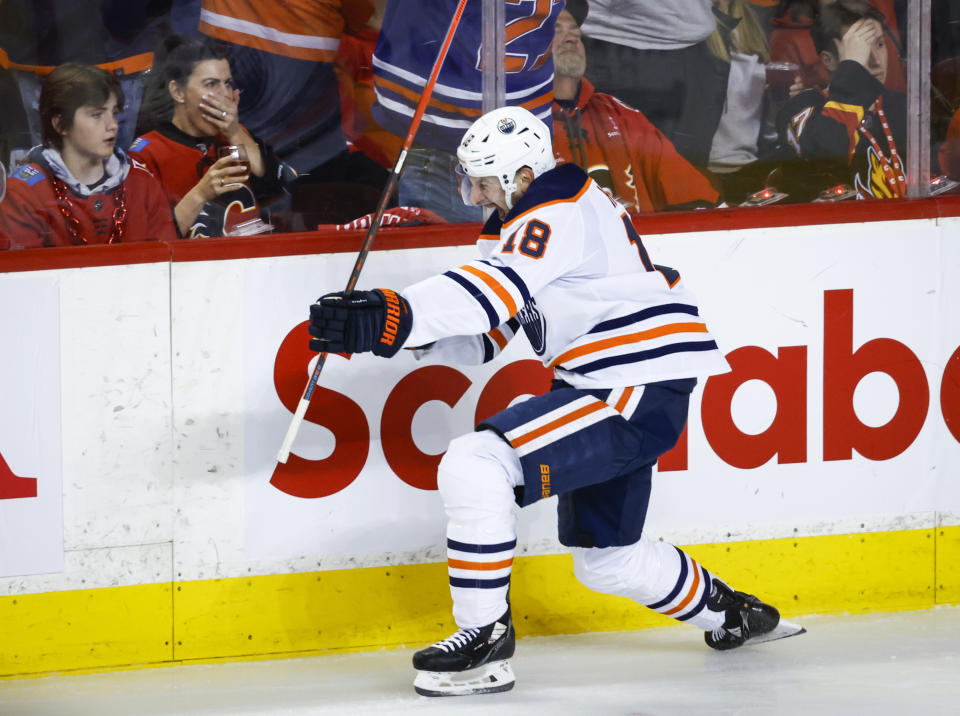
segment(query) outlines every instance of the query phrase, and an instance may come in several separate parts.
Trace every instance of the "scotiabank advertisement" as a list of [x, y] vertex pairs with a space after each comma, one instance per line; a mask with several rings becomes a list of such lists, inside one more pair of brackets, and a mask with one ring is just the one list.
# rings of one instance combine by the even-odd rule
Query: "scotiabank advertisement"
[[[701, 313], [729, 359], [733, 372], [701, 381], [694, 393], [687, 433], [659, 463], [646, 531], [652, 536], [689, 543], [930, 526], [939, 514], [960, 514], [960, 287], [960, 248], [955, 221], [911, 221], [663, 235], [644, 239], [656, 262], [677, 268], [699, 300]], [[321, 294], [343, 288], [356, 256], [333, 254], [242, 262], [244, 433], [244, 545], [249, 557], [282, 559], [314, 554], [354, 556], [358, 567], [367, 564], [363, 555], [396, 554], [398, 561], [442, 561], [445, 519], [436, 488], [435, 470], [448, 441], [523, 396], [547, 390], [550, 378], [520, 334], [498, 360], [484, 366], [454, 366], [415, 360], [407, 351], [390, 361], [368, 355], [328, 357], [288, 463], [277, 464], [276, 454], [317, 357], [307, 347], [306, 319], [309, 304]], [[475, 257], [473, 246], [373, 252], [357, 286], [397, 289]], [[519, 538], [531, 554], [555, 546], [555, 501], [523, 510]]]

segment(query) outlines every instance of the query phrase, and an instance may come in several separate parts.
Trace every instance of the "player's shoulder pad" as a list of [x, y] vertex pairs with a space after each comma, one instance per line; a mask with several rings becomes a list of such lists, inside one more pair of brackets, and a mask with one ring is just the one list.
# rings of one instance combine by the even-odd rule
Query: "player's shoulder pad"
[[141, 152], [152, 142], [144, 137], [138, 137], [132, 144], [129, 149], [129, 152]]
[[565, 163], [554, 168], [534, 180], [527, 191], [512, 209], [505, 218], [504, 223], [508, 223], [518, 216], [543, 205], [564, 202], [571, 202], [576, 200], [586, 188], [590, 180], [587, 174], [578, 166], [572, 163]]
[[38, 165], [32, 163], [21, 166], [17, 171], [12, 174], [11, 178], [21, 180], [31, 187], [46, 179], [46, 175]]

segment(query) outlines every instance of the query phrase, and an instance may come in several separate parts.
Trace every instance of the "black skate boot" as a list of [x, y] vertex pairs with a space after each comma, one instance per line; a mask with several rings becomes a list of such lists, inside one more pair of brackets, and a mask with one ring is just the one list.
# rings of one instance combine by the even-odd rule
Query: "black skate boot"
[[729, 650], [740, 646], [749, 640], [771, 632], [777, 627], [780, 621], [780, 616], [777, 609], [762, 602], [754, 596], [733, 590], [719, 579], [714, 579], [711, 593], [706, 606], [713, 611], [725, 611], [725, 620], [722, 626], [712, 631], [705, 632], [705, 643], [716, 650]]
[[415, 653], [413, 657], [413, 666], [419, 671], [414, 683], [417, 693], [427, 696], [449, 696], [499, 692], [511, 689], [514, 685], [515, 679], [507, 659], [513, 656], [515, 648], [515, 635], [509, 608], [498, 620], [486, 626], [478, 628], [461, 629], [451, 636]]

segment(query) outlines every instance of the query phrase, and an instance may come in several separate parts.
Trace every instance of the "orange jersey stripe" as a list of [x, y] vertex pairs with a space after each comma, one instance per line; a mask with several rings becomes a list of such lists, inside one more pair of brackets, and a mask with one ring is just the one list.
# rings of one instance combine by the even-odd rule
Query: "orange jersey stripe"
[[615, 411], [622, 413], [634, 391], [634, 387], [628, 387], [622, 394], [615, 407]]
[[460, 269], [475, 276], [480, 279], [497, 295], [507, 308], [509, 316], [514, 316], [518, 310], [515, 302], [507, 290], [497, 281], [487, 274], [469, 265], [463, 265]]
[[532, 431], [510, 441], [511, 444], [515, 449], [543, 435], [572, 422], [580, 418], [608, 407], [605, 403], [598, 401], [579, 409]]
[[501, 331], [498, 329], [492, 329], [488, 334], [497, 344], [501, 351], [508, 345], [508, 341]]
[[[96, 66], [110, 73], [133, 74], [152, 68], [154, 58], [154, 54], [150, 52], [132, 56], [119, 60], [97, 64]], [[51, 73], [57, 66], [28, 65], [12, 62], [6, 52], [0, 47], [0, 67], [31, 72], [42, 77]]]
[[339, 6], [340, 2], [330, 2], [326, 0], [284, 0], [284, 2], [264, 2], [256, 0], [202, 0], [202, 9], [215, 14], [268, 28], [277, 32], [328, 38], [339, 40], [344, 31], [345, 23], [343, 11]]
[[339, 41], [345, 26], [342, 10], [333, 3], [310, 0], [286, 0], [282, 3], [266, 3], [249, 0], [203, 0], [199, 28], [204, 34], [236, 44], [287, 57], [319, 62], [335, 62]]
[[692, 567], [694, 572], [694, 579], [690, 590], [682, 602], [672, 609], [662, 613], [665, 615], [672, 615], [682, 610], [693, 600], [697, 593], [700, 582], [700, 572], [699, 565], [691, 558]]
[[512, 566], [513, 558], [502, 560], [503, 561], [485, 563], [483, 562], [475, 562], [452, 559], [448, 559], [448, 566], [452, 568], [469, 570], [492, 571], [506, 568]]
[[631, 334], [609, 338], [575, 348], [557, 357], [548, 367], [553, 367], [566, 361], [613, 347], [624, 345], [677, 333], [692, 332], [708, 332], [704, 323], [675, 323]]

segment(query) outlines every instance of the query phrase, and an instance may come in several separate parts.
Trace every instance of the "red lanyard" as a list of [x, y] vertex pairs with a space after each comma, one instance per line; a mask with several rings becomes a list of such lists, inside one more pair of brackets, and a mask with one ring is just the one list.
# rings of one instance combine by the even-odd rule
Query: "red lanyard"
[[890, 150], [890, 159], [888, 160], [875, 138], [865, 127], [862, 121], [858, 129], [870, 143], [878, 157], [884, 176], [894, 195], [900, 197], [906, 196], [906, 181], [894, 138], [882, 106], [882, 96], [876, 100], [876, 112], [883, 130], [887, 145]]

